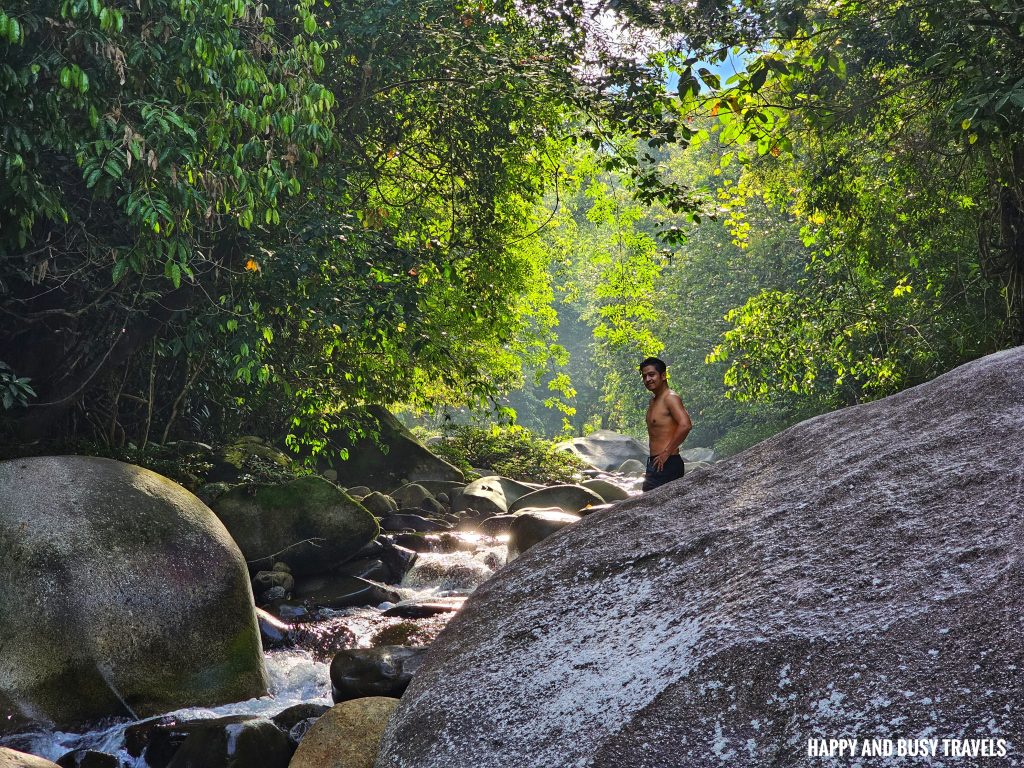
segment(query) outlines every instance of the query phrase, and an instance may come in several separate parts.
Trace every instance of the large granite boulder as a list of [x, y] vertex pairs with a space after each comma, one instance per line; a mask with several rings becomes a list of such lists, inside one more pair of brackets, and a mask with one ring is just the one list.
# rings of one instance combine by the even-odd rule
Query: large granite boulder
[[142, 468], [102, 458], [65, 456], [31, 458], [0, 462], [0, 672], [0, 731], [22, 718], [65, 724], [110, 715], [143, 716], [191, 705], [214, 705], [262, 695], [266, 686], [266, 676], [248, 576], [242, 554], [222, 524], [202, 502], [171, 480]]
[[389, 717], [398, 703], [398, 699], [387, 697], [367, 697], [347, 701], [336, 705], [319, 719], [304, 736], [288, 768], [371, 768], [378, 753], [380, 740]]
[[356, 440], [351, 440], [347, 429], [336, 430], [329, 437], [332, 448], [347, 451], [347, 460], [332, 461], [330, 468], [337, 472], [338, 482], [343, 485], [366, 485], [376, 490], [387, 491], [411, 482], [436, 481], [465, 482], [461, 471], [431, 452], [394, 416], [384, 408], [371, 405], [360, 411], [347, 413], [345, 417], [363, 425], [369, 436]]
[[605, 504], [605, 500], [596, 492], [580, 485], [555, 485], [525, 494], [514, 501], [508, 508], [508, 513], [513, 513], [529, 508], [556, 508], [568, 513], [577, 513], [589, 506], [597, 506]]
[[604, 471], [615, 471], [625, 461], [631, 459], [646, 461], [649, 453], [648, 446], [633, 437], [608, 430], [598, 430], [584, 437], [578, 437], [558, 444], [555, 449], [569, 451], [592, 466]]
[[500, 766], [621, 768], [883, 764], [876, 759], [823, 759], [809, 754], [809, 740], [845, 737], [965, 739], [1000, 739], [1009, 756], [1004, 760], [948, 756], [911, 765], [1019, 765], [1024, 735], [1024, 631], [1024, 490], [1024, 347], [988, 357], [893, 397], [811, 419], [697, 474], [687, 484], [667, 486], [592, 515], [536, 545], [476, 591], [435, 642], [388, 726], [376, 768], [496, 768]]
[[276, 561], [285, 562], [296, 575], [320, 573], [347, 560], [378, 535], [379, 527], [372, 514], [338, 487], [324, 478], [310, 475], [283, 484], [249, 487], [240, 485], [214, 500], [213, 510], [237, 542], [252, 568], [269, 568]]

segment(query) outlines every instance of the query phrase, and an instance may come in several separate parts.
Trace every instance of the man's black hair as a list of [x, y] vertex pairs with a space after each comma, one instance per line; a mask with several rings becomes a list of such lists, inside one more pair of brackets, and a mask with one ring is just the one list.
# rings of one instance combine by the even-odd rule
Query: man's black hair
[[649, 366], [654, 366], [660, 374], [666, 374], [667, 366], [665, 362], [659, 358], [655, 357], [648, 357], [641, 362], [639, 369], [642, 373], [643, 368]]

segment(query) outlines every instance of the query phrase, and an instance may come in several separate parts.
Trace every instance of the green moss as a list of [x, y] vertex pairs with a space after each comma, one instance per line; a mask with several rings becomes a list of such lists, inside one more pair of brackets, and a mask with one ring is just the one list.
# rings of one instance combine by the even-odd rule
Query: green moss
[[310, 475], [280, 485], [262, 486], [257, 490], [255, 495], [258, 502], [263, 509], [317, 509], [339, 504], [359, 506], [357, 502], [350, 497], [337, 486], [321, 477]]

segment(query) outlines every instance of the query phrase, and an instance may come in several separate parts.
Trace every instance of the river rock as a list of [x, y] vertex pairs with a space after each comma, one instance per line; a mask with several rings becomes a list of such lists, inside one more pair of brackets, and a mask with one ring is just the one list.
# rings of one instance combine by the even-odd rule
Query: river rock
[[213, 509], [237, 542], [247, 560], [254, 567], [269, 567], [274, 560], [285, 561], [295, 575], [319, 573], [350, 558], [362, 547], [378, 535], [379, 529], [375, 519], [366, 509], [335, 485], [317, 476], [306, 476], [284, 484], [252, 487], [239, 486], [216, 500]]
[[643, 474], [646, 472], [646, 462], [635, 459], [628, 459], [618, 466], [616, 470], [618, 473], [630, 475]]
[[332, 462], [332, 467], [338, 472], [339, 480], [343, 485], [363, 484], [378, 490], [392, 489], [410, 482], [441, 481], [464, 482], [463, 472], [429, 451], [404, 425], [383, 407], [371, 405], [362, 410], [345, 412], [344, 417], [362, 425], [368, 435], [375, 432], [380, 436], [362, 438], [353, 443], [349, 438], [349, 428], [334, 430], [328, 438], [333, 448], [347, 450], [348, 460]]
[[347, 488], [347, 494], [351, 497], [360, 500], [372, 493], [372, 491], [369, 487], [362, 485]]
[[88, 749], [77, 749], [62, 756], [57, 761], [57, 765], [61, 768], [121, 768], [121, 764], [117, 757], [111, 754]]
[[479, 478], [466, 486], [452, 502], [452, 511], [457, 513], [471, 509], [484, 517], [507, 513], [510, 505], [522, 496], [536, 490], [525, 484], [508, 478], [493, 475]]
[[416, 508], [426, 499], [433, 499], [433, 495], [422, 485], [417, 483], [409, 483], [396, 489], [389, 494], [401, 507], [409, 507]]
[[110, 715], [142, 716], [192, 705], [215, 705], [261, 695], [265, 691], [266, 677], [248, 575], [242, 554], [222, 524], [199, 499], [169, 479], [142, 468], [103, 458], [66, 456], [19, 459], [0, 463], [0, 569], [5, 587], [0, 594], [0, 732], [8, 713], [63, 724]]
[[492, 536], [506, 535], [510, 532], [512, 524], [518, 516], [509, 514], [497, 515], [488, 518], [479, 523], [474, 525], [474, 529], [483, 535]]
[[429, 533], [450, 530], [449, 524], [427, 519], [417, 514], [412, 510], [402, 510], [401, 512], [389, 514], [381, 518], [380, 523], [381, 529], [390, 532], [401, 532], [405, 531]]
[[355, 560], [351, 560], [336, 569], [334, 573], [382, 582], [387, 582], [393, 580], [390, 570], [381, 559], [360, 558]]
[[710, 463], [714, 462], [716, 455], [714, 449], [703, 447], [694, 447], [680, 450], [680, 454], [685, 463], [703, 462]]
[[[1019, 618], [1024, 611], [1021, 437], [1024, 433], [1024, 346], [981, 359], [898, 395], [810, 419], [703, 471], [682, 487], [670, 484], [592, 516], [537, 545], [478, 589], [434, 643], [429, 659], [414, 678], [385, 735], [377, 768], [480, 768], [494, 766], [621, 768], [668, 766], [808, 767], [825, 763], [808, 755], [808, 739], [853, 736], [1003, 739], [1009, 751], [1024, 743], [1024, 639]], [[997, 762], [974, 758], [962, 764], [980, 766]]]
[[580, 520], [582, 516], [554, 508], [548, 509], [529, 509], [517, 514], [510, 528], [510, 536], [508, 544], [508, 559], [513, 559], [537, 543], [559, 530]]
[[50, 761], [36, 756], [0, 746], [0, 768], [60, 768], [56, 764]]
[[387, 697], [366, 697], [343, 702], [336, 705], [318, 720], [308, 731], [297, 749], [289, 768], [372, 768], [379, 752], [380, 740], [389, 717], [398, 703], [398, 699]]
[[605, 500], [594, 491], [579, 485], [557, 485], [538, 490], [522, 496], [509, 507], [508, 512], [514, 513], [527, 508], [554, 508], [570, 513], [576, 513], [588, 506], [595, 506], [604, 504]]
[[361, 504], [369, 511], [377, 517], [382, 517], [398, 510], [398, 503], [388, 495], [375, 491], [362, 499]]
[[427, 647], [410, 647], [393, 645], [373, 648], [356, 648], [343, 650], [336, 654], [331, 664], [330, 671], [333, 699], [337, 702], [369, 696], [381, 696], [400, 697], [419, 667], [426, 652]]
[[206, 477], [207, 482], [221, 482], [238, 483], [247, 473], [260, 470], [260, 464], [284, 472], [290, 472], [293, 460], [286, 454], [270, 445], [260, 437], [252, 436], [242, 436], [230, 443], [216, 448], [211, 459], [213, 465]]
[[412, 619], [428, 618], [443, 613], [454, 613], [460, 609], [465, 601], [465, 597], [435, 597], [404, 600], [384, 611], [384, 616]]
[[289, 731], [298, 723], [305, 720], [318, 718], [331, 709], [328, 705], [313, 703], [300, 703], [287, 708], [271, 718], [274, 723], [280, 728], [286, 731]]
[[628, 499], [630, 495], [626, 490], [615, 484], [603, 479], [590, 479], [582, 482], [580, 485], [592, 491], [600, 496], [604, 502], [613, 502]]
[[609, 430], [598, 430], [584, 437], [579, 437], [557, 444], [556, 449], [570, 452], [597, 469], [607, 471], [616, 470], [626, 460], [646, 461], [649, 447], [632, 437]]
[[397, 602], [402, 599], [400, 594], [382, 584], [358, 577], [336, 574], [322, 574], [304, 578], [298, 582], [294, 594], [296, 599], [313, 606], [334, 609], [356, 606], [374, 606], [386, 602]]
[[292, 755], [292, 746], [285, 731], [268, 719], [245, 716], [231, 716], [209, 720], [197, 720], [185, 724], [187, 736], [175, 753], [167, 768], [287, 768]]

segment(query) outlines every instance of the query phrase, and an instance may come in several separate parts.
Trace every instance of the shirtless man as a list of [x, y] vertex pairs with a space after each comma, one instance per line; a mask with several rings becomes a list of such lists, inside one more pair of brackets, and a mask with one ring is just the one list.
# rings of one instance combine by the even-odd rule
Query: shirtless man
[[644, 385], [653, 395], [647, 410], [646, 418], [649, 435], [649, 456], [643, 488], [644, 493], [683, 476], [684, 464], [678, 450], [693, 426], [691, 420], [678, 394], [668, 388], [665, 362], [658, 358], [650, 357], [642, 362], [639, 367]]

